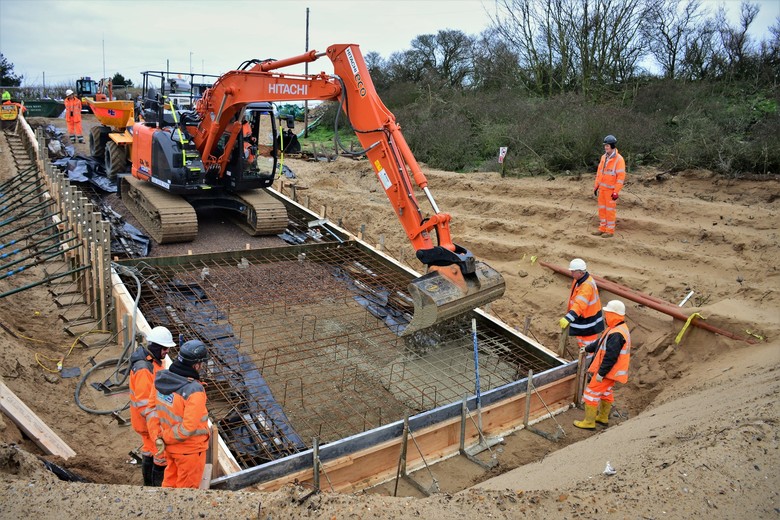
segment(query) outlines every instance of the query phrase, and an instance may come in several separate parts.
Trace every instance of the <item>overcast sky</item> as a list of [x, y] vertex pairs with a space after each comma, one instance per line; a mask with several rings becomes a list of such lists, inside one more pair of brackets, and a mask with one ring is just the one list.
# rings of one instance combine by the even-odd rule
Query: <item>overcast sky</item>
[[[394, 52], [409, 49], [411, 41], [418, 35], [435, 33], [443, 29], [458, 29], [470, 35], [478, 34], [488, 27], [493, 0], [97, 0], [0, 0], [0, 51], [14, 66], [14, 74], [23, 75], [25, 84], [41, 85], [44, 72], [47, 85], [72, 84], [80, 76], [100, 77], [118, 72], [138, 83], [141, 71], [150, 70], [219, 74], [237, 68], [244, 60], [289, 57], [305, 52], [306, 7], [310, 8], [309, 23], [309, 49], [323, 51], [332, 43], [357, 43], [364, 54], [375, 51], [385, 58]], [[767, 30], [780, 14], [780, 0], [758, 0], [761, 10], [753, 32], [766, 38]], [[712, 8], [724, 3], [735, 18], [738, 13], [740, 0], [704, 1]], [[311, 72], [333, 72], [326, 57], [308, 67]]]

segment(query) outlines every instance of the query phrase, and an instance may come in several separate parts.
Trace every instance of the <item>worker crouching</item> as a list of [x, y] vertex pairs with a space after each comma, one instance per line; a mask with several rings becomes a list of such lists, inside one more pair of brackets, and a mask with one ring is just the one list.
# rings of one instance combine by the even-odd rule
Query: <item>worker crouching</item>
[[592, 377], [583, 394], [583, 399], [585, 407], [585, 419], [573, 422], [576, 427], [584, 429], [594, 429], [597, 423], [604, 425], [608, 424], [611, 408], [614, 401], [613, 388], [615, 382], [627, 383], [631, 346], [630, 332], [625, 321], [625, 305], [618, 300], [611, 300], [603, 309], [607, 328], [599, 341], [584, 348], [586, 352], [596, 352], [594, 359], [589, 368]]
[[167, 463], [162, 487], [198, 488], [204, 472], [210, 432], [208, 422], [205, 391], [200, 379], [200, 372], [208, 358], [208, 354], [205, 344], [198, 340], [192, 340], [183, 344], [177, 357], [168, 370], [159, 371], [155, 378], [157, 416], [160, 424], [160, 433], [156, 441], [158, 456], [164, 452]]

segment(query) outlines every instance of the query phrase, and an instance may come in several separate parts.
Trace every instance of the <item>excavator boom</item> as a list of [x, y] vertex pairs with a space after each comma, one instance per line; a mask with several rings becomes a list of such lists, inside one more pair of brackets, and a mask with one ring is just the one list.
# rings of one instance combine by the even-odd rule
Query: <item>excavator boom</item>
[[[218, 172], [219, 177], [224, 176], [230, 153], [237, 140], [241, 123], [239, 116], [248, 104], [259, 101], [273, 101], [332, 100], [340, 103], [352, 126], [374, 171], [421, 262], [427, 266], [429, 273], [411, 282], [409, 290], [415, 305], [414, 317], [405, 333], [425, 328], [494, 300], [503, 295], [505, 284], [502, 275], [482, 262], [478, 262], [468, 250], [452, 242], [450, 231], [451, 216], [440, 211], [428, 187], [428, 182], [404, 138], [394, 116], [380, 100], [358, 46], [353, 44], [337, 44], [329, 47], [325, 53], [313, 51], [287, 59], [252, 63], [251, 67], [229, 72], [220, 77], [195, 106], [201, 120], [197, 128], [189, 128], [206, 170]], [[283, 67], [315, 61], [325, 55], [333, 64], [334, 74], [295, 75], [279, 72]], [[423, 192], [433, 212], [427, 216], [421, 209], [414, 190], [415, 185]], [[223, 148], [218, 147], [219, 140], [226, 132], [231, 136]]]

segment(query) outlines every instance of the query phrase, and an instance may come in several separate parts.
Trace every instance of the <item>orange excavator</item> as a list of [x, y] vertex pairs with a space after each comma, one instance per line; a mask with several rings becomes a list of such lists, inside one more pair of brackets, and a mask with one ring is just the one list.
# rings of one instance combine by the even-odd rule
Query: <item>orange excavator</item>
[[[378, 97], [358, 45], [338, 44], [330, 46], [324, 54], [312, 51], [285, 60], [249, 61], [219, 77], [196, 104], [194, 111], [180, 113], [161, 96], [146, 95], [143, 120], [133, 126], [132, 176], [124, 177], [121, 192], [125, 203], [157, 241], [191, 240], [198, 227], [194, 208], [215, 207], [233, 210], [250, 234], [281, 231], [287, 225], [285, 208], [262, 189], [272, 184], [277, 168], [278, 141], [271, 102], [314, 100], [339, 102], [402, 225], [427, 273], [408, 286], [415, 306], [413, 320], [406, 332], [421, 329], [499, 298], [506, 288], [502, 275], [483, 262], [477, 261], [471, 252], [453, 242], [450, 233], [451, 215], [441, 212], [428, 188], [428, 183], [403, 136], [394, 116]], [[277, 72], [284, 67], [315, 61], [325, 55], [333, 64], [334, 74], [295, 75]], [[432, 209], [432, 214], [425, 216], [415, 195], [412, 181], [421, 189]]]

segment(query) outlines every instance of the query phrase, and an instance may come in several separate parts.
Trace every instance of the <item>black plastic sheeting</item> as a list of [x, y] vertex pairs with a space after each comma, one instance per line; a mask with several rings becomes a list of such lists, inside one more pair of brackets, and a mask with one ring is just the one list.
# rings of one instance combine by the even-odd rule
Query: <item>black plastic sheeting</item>
[[[240, 354], [238, 348], [240, 342], [235, 336], [232, 326], [225, 322], [226, 317], [209, 298], [205, 290], [196, 283], [186, 283], [174, 280], [168, 284], [170, 289], [165, 296], [165, 307], [158, 307], [144, 312], [148, 320], [159, 325], [173, 325], [173, 321], [185, 321], [198, 337], [208, 345], [210, 354], [219, 361], [211, 367], [211, 374], [219, 385], [228, 387], [240, 396], [239, 402], [228, 417], [219, 418], [219, 426], [229, 447], [243, 460], [252, 457], [258, 464], [304, 450], [306, 446], [291, 424], [282, 407], [275, 399], [266, 381], [252, 360], [248, 357]], [[278, 457], [267, 457], [268, 452], [277, 453]]]
[[108, 179], [106, 176], [104, 165], [93, 158], [79, 155], [74, 155], [51, 162], [53, 166], [57, 167], [66, 174], [70, 182], [79, 183], [90, 183], [104, 192], [109, 193], [116, 193], [118, 190], [116, 182]]

